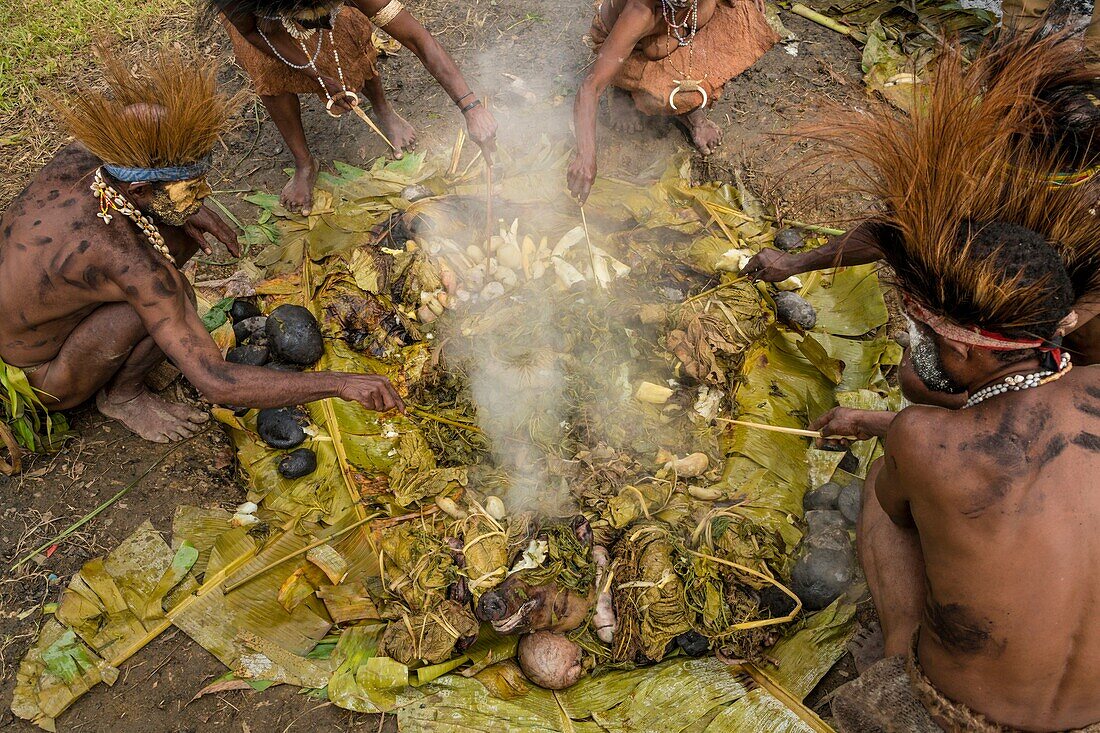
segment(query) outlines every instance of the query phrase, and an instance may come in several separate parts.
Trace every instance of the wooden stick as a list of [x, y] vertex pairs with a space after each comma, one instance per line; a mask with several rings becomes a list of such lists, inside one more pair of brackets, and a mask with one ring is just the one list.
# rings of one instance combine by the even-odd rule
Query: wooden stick
[[249, 574], [242, 579], [223, 586], [223, 593], [227, 594], [247, 583], [277, 566], [287, 561], [302, 555], [321, 545], [326, 544], [347, 533], [381, 516], [378, 514], [374, 514], [357, 521], [341, 530], [325, 538], [316, 541], [300, 549], [286, 555]]
[[375, 123], [371, 120], [360, 106], [354, 105], [352, 109], [366, 124], [384, 140], [395, 153], [402, 153], [398, 149]]
[[768, 431], [800, 436], [804, 437], [823, 438], [822, 432], [818, 431], [770, 425], [739, 420], [717, 417], [716, 420], [736, 425]]
[[791, 7], [791, 12], [844, 35], [852, 35], [852, 29], [829, 17], [815, 11], [800, 3], [794, 3]]
[[10, 476], [21, 471], [21, 463], [22, 451], [14, 436], [6, 424], [0, 422], [0, 439], [8, 449], [10, 456], [10, 462], [5, 461], [0, 457], [0, 473], [6, 476]]
[[486, 250], [487, 256], [491, 249], [490, 245], [494, 227], [492, 202], [493, 200], [493, 171], [492, 164], [486, 157], [486, 163], [485, 167], [486, 175], [487, 194], [486, 203], [486, 219], [485, 234]]
[[[786, 218], [782, 222], [791, 227], [819, 234], [831, 236], [839, 236], [845, 234], [846, 230], [807, 223], [792, 219]], [[769, 216], [763, 216], [765, 220], [775, 223], [780, 223], [777, 218]]]
[[592, 277], [601, 289], [605, 287], [598, 277], [596, 270], [596, 261], [592, 246], [584, 205], [582, 203], [580, 210], [587, 248], [590, 260], [590, 265], [592, 269]]

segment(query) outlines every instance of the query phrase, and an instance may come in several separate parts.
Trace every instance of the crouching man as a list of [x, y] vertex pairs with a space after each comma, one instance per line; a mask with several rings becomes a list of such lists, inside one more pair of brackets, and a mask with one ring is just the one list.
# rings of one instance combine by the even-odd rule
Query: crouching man
[[60, 114], [78, 142], [63, 148], [9, 207], [0, 223], [0, 360], [23, 370], [49, 410], [73, 408], [94, 396], [98, 409], [150, 441], [167, 442], [191, 436], [208, 417], [205, 413], [155, 397], [144, 386], [144, 377], [167, 356], [211, 402], [262, 408], [295, 404], [331, 397], [358, 401], [369, 409], [387, 410], [404, 407], [387, 379], [373, 375], [330, 373], [290, 373], [226, 363], [197, 315], [191, 285], [178, 269], [213, 235], [235, 253], [235, 233], [202, 203], [210, 191], [205, 181], [208, 157], [229, 117], [234, 102], [216, 91], [214, 66], [189, 64], [169, 55], [150, 62], [136, 79], [118, 59], [103, 61], [109, 89], [106, 94], [86, 89], [58, 106]]

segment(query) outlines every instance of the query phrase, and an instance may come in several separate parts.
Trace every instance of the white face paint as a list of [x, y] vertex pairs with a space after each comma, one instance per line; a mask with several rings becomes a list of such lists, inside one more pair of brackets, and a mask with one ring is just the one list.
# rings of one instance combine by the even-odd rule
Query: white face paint
[[945, 372], [931, 329], [907, 316], [908, 328], [910, 339], [910, 362], [915, 373], [922, 383], [931, 391], [953, 394], [961, 394], [967, 390], [958, 384]]

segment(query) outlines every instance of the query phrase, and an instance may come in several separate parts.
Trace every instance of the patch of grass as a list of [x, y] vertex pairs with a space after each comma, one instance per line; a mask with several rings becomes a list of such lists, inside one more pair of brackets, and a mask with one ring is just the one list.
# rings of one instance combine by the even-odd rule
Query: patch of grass
[[130, 39], [140, 21], [191, 6], [189, 0], [5, 0], [0, 7], [0, 114], [17, 106], [34, 104], [42, 83], [88, 56], [92, 42], [99, 38]]

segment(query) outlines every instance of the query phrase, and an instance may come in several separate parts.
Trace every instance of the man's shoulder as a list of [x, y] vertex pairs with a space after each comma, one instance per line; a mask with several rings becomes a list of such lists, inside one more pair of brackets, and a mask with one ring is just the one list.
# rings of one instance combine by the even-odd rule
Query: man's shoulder
[[951, 447], [950, 435], [966, 421], [961, 411], [925, 405], [912, 405], [900, 411], [890, 424], [886, 438], [887, 449], [894, 454], [928, 455], [929, 453], [948, 451]]

